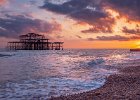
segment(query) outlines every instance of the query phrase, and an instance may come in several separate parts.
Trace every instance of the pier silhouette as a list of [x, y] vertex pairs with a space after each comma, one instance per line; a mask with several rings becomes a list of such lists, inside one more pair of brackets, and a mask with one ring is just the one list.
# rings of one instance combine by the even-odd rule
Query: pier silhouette
[[43, 35], [38, 34], [34, 33], [27, 33], [29, 34], [21, 35], [19, 37], [19, 41], [16, 41], [8, 42], [8, 49], [13, 50], [63, 50], [63, 43], [65, 42], [50, 42], [49, 39], [45, 38], [45, 36]]

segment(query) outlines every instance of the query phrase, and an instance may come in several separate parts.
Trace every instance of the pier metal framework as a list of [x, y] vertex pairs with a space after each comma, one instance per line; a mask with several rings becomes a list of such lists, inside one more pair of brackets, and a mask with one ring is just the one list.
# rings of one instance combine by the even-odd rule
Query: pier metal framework
[[44, 37], [46, 36], [38, 34], [34, 33], [30, 33], [23, 35], [19, 36], [19, 39], [21, 40], [17, 41], [8, 42], [8, 49], [13, 50], [63, 50], [63, 43], [65, 42], [50, 42], [49, 39], [48, 39]]

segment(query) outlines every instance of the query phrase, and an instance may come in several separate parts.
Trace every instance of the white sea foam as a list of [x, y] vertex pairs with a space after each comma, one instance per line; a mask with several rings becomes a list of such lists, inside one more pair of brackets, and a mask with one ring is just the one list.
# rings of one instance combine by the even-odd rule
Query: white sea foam
[[88, 63], [89, 66], [92, 66], [101, 64], [105, 62], [106, 61], [102, 58], [98, 58], [94, 60], [92, 60], [89, 62]]
[[[27, 100], [31, 98], [40, 96], [43, 98], [47, 98], [51, 96], [56, 96], [69, 94], [76, 93], [89, 90], [98, 88], [103, 85], [107, 76], [116, 72], [118, 65], [120, 66], [120, 64], [124, 63], [126, 64], [133, 61], [137, 64], [140, 58], [139, 57], [140, 53], [138, 51], [137, 53], [133, 52], [129, 52], [129, 50], [64, 50], [62, 51], [28, 51], [6, 52], [0, 52], [0, 54], [4, 55], [0, 57], [0, 100], [20, 100], [25, 99]], [[5, 55], [11, 55], [11, 56], [6, 57]]]
[[80, 92], [87, 90], [95, 89], [100, 87], [106, 81], [103, 79], [98, 79], [90, 81], [80, 81], [62, 78], [49, 78], [45, 79], [41, 79], [33, 80], [35, 79], [23, 81], [18, 83], [10, 82], [6, 83], [4, 87], [4, 89], [0, 89], [0, 98], [6, 98], [8, 100], [14, 99], [13, 100], [17, 98], [24, 99], [26, 98], [31, 99], [31, 98], [40, 96], [44, 97], [43, 99], [53, 96], [65, 95], [67, 94], [76, 93], [82, 91]]

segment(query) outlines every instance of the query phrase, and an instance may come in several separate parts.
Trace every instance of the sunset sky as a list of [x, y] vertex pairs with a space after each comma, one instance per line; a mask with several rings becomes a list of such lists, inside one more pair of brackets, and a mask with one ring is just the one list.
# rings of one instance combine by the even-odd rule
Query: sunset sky
[[6, 45], [7, 41], [11, 41], [17, 39], [19, 35], [24, 34], [31, 32], [40, 33], [38, 34], [43, 34], [47, 37], [53, 41], [64, 41], [64, 48], [133, 48], [140, 47], [140, 0], [0, 0], [0, 47], [2, 48]]

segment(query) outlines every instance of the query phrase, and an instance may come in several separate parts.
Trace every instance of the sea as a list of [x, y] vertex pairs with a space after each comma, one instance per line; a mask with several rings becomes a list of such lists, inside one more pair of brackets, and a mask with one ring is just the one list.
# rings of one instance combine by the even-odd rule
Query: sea
[[46, 100], [51, 97], [55, 97], [63, 95], [69, 95], [83, 92], [93, 90], [99, 88], [104, 85], [108, 76], [114, 74], [119, 73], [118, 69], [122, 67], [127, 67], [131, 63], [140, 64], [140, 63], [138, 63], [140, 59], [140, 52], [131, 52], [127, 49], [67, 49], [63, 50], [43, 50], [37, 51], [39, 50], [29, 51], [25, 50], [21, 51], [9, 51], [1, 50], [0, 53], [0, 100], [33, 100], [36, 98], [41, 98], [38, 100], [42, 100], [46, 99]]

